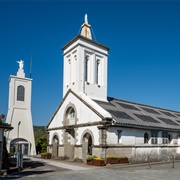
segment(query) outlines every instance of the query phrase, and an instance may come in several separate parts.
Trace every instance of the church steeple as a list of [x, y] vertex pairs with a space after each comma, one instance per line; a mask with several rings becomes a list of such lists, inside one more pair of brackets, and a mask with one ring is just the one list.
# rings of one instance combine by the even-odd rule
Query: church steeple
[[86, 21], [82, 24], [81, 29], [82, 27], [81, 31], [81, 35], [92, 40], [91, 31], [91, 27], [88, 23], [88, 18], [86, 13], [85, 16], [84, 21]]
[[24, 63], [25, 62], [21, 60], [16, 62], [19, 64], [19, 68], [17, 72], [17, 76], [13, 76], [11, 75], [9, 79], [9, 98], [8, 111], [6, 121], [6, 123], [11, 124], [14, 129], [11, 131], [6, 132], [7, 146], [7, 150], [8, 148], [9, 152], [14, 153], [15, 148], [18, 143], [19, 151], [21, 148], [21, 152], [25, 155], [35, 155], [36, 153], [34, 137], [33, 128], [33, 124], [31, 110], [31, 99], [32, 83], [32, 79], [28, 78], [25, 77], [24, 68], [23, 70]]
[[87, 14], [85, 14], [85, 21], [82, 26], [81, 34], [78, 35], [69, 42], [62, 48], [64, 52], [63, 54], [64, 58], [64, 72], [63, 93], [63, 97], [65, 96], [69, 89], [77, 93], [83, 93], [90, 97], [90, 98], [105, 101], [107, 100], [107, 72], [108, 56], [108, 52], [109, 48], [99, 43], [92, 40], [91, 31], [91, 27], [88, 23]]

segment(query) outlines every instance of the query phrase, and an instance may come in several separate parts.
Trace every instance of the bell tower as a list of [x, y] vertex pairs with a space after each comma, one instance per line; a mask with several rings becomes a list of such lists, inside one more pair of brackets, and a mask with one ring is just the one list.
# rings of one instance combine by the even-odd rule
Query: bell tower
[[92, 39], [91, 30], [91, 26], [88, 22], [87, 14], [86, 13], [84, 22], [81, 27], [81, 33], [82, 34], [78, 35], [65, 45], [62, 49], [64, 51], [63, 55], [64, 59], [64, 65], [63, 96], [65, 96], [68, 90], [71, 89], [78, 94], [79, 93], [84, 93], [91, 98], [96, 100], [107, 101], [107, 72], [108, 56], [108, 52], [109, 48], [97, 42]]
[[31, 93], [32, 79], [28, 78], [25, 78], [25, 75], [23, 67], [24, 65], [24, 61], [20, 60], [22, 61], [17, 61], [19, 65], [19, 70], [18, 68], [17, 76], [12, 76], [11, 74], [9, 81], [9, 100], [7, 117], [6, 122], [10, 124], [11, 124], [14, 129], [13, 130], [6, 133], [7, 143], [7, 148], [9, 152], [15, 153], [17, 150], [17, 145], [21, 150], [22, 154], [27, 155], [36, 155], [34, 136], [31, 111]]

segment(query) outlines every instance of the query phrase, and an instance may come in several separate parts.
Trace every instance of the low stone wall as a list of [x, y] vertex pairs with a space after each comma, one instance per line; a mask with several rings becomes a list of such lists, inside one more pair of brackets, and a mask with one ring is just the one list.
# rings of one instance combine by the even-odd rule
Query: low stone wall
[[107, 146], [106, 153], [106, 157], [111, 156], [124, 157], [128, 157], [129, 161], [129, 162], [133, 163], [142, 162], [152, 161], [171, 160], [174, 156], [176, 159], [180, 159], [179, 149], [180, 147], [176, 145], [155, 145], [133, 146], [120, 146], [114, 145], [116, 146]]
[[[180, 147], [177, 145], [151, 145], [131, 146], [122, 146], [124, 145], [119, 146], [115, 145], [111, 145], [111, 146], [104, 147], [98, 146], [93, 146], [92, 149], [92, 155], [96, 155], [97, 157], [101, 157], [105, 159], [109, 156], [126, 157], [128, 158], [130, 163], [146, 162], [151, 161], [151, 162], [156, 161], [167, 160], [171, 160], [174, 156], [176, 160], [177, 159], [180, 159]], [[76, 145], [74, 146], [69, 146], [69, 147], [68, 151], [65, 151], [64, 146], [59, 146], [58, 149], [58, 158], [63, 159], [68, 159], [81, 161], [86, 162], [86, 158], [87, 154], [84, 154], [83, 151], [84, 150], [82, 145]], [[50, 145], [48, 148], [48, 152], [52, 153], [52, 148]]]
[[128, 159], [131, 159], [132, 157], [132, 146], [108, 146], [108, 148], [106, 150], [106, 158], [109, 156], [126, 157], [128, 157]]
[[178, 146], [168, 145], [155, 145], [153, 146], [137, 146], [132, 148], [132, 162], [141, 162], [154, 161], [169, 160], [173, 158], [173, 155], [175, 158], [179, 158], [178, 148], [179, 148]]

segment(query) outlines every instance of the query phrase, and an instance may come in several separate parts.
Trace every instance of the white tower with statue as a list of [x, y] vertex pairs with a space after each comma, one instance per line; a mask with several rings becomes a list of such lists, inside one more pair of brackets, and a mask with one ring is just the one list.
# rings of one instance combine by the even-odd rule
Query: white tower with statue
[[12, 153], [16, 153], [18, 148], [20, 150], [23, 155], [28, 155], [26, 156], [35, 155], [36, 153], [34, 135], [33, 128], [31, 110], [31, 97], [32, 79], [28, 78], [25, 77], [24, 68], [23, 70], [24, 63], [25, 62], [21, 60], [16, 62], [19, 64], [19, 70], [18, 68], [17, 76], [12, 76], [11, 74], [9, 81], [9, 100], [7, 117], [6, 122], [10, 124], [14, 128], [12, 131], [6, 132], [7, 144], [7, 150]]

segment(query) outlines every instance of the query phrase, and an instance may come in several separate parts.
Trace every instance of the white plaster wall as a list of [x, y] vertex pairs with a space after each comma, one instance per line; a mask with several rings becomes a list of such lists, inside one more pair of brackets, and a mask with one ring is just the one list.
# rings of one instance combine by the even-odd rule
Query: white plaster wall
[[180, 156], [180, 147], [177, 148], [177, 152]]
[[[94, 122], [101, 121], [101, 118], [96, 114], [81, 101], [75, 96], [71, 93], [70, 93], [65, 100], [61, 106], [58, 111], [53, 118], [53, 119], [48, 128], [52, 128], [59, 127], [63, 126], [62, 122], [64, 117], [64, 114], [69, 106], [72, 104], [75, 106], [77, 115], [78, 122], [76, 123], [79, 124], [83, 123]], [[98, 105], [96, 106], [100, 108]], [[93, 100], [88, 99], [91, 101]]]
[[78, 140], [76, 144], [77, 145], [81, 145], [83, 136], [84, 136], [85, 132], [90, 131], [93, 135], [92, 140], [93, 138], [93, 145], [99, 145], [99, 131], [97, 127], [98, 126], [90, 126], [86, 127], [78, 128], [77, 132], [78, 134]]
[[[64, 74], [63, 93], [63, 97], [65, 96], [66, 92], [70, 89], [77, 93], [82, 92], [86, 93], [89, 97], [96, 99], [102, 100], [106, 100], [107, 96], [107, 65], [108, 57], [107, 59], [108, 54], [107, 50], [106, 50], [100, 46], [94, 45], [92, 43], [84, 41], [83, 39], [79, 39], [68, 47], [64, 52], [63, 57], [64, 55]], [[101, 60], [101, 83], [99, 87], [95, 82], [96, 66], [96, 59], [98, 56]], [[84, 79], [84, 75], [85, 59], [87, 53], [90, 57], [89, 63], [89, 68], [88, 72], [90, 76], [88, 76], [89, 78], [88, 82], [89, 84], [86, 83]], [[72, 76], [72, 72], [74, 75], [72, 68], [75, 67], [74, 55], [76, 55], [77, 59], [76, 63], [75, 76]], [[71, 65], [69, 65], [69, 58], [71, 61]]]
[[[25, 78], [21, 78], [14, 76], [10, 76], [9, 89], [9, 100], [8, 109], [15, 107], [18, 108], [30, 109], [31, 107], [31, 93], [32, 79]], [[17, 101], [17, 88], [19, 85], [23, 85], [25, 89], [25, 100], [23, 101]]]
[[12, 111], [8, 111], [9, 115], [7, 117], [11, 125], [14, 129], [13, 129], [10, 131], [6, 132], [7, 143], [8, 151], [10, 147], [10, 142], [14, 139], [18, 138], [18, 122], [21, 121], [19, 128], [19, 138], [22, 138], [26, 140], [31, 143], [31, 150], [30, 155], [34, 155], [36, 154], [34, 138], [34, 135], [32, 121], [31, 112], [29, 111], [16, 108], [15, 107]]
[[[129, 128], [109, 128], [107, 134], [107, 143], [110, 144], [118, 144], [117, 130], [122, 130], [121, 137], [121, 144], [124, 145], [134, 145], [132, 146], [140, 145], [144, 145], [144, 134], [147, 133], [148, 133], [149, 137], [149, 142], [145, 145], [151, 144], [151, 131], [149, 130], [145, 130]], [[167, 132], [170, 133], [172, 136], [172, 141], [170, 143], [171, 145], [175, 145], [179, 143], [176, 142], [178, 142], [176, 138], [177, 138], [178, 133], [174, 132]], [[158, 144], [162, 144], [161, 135], [160, 137], [161, 132], [159, 133]]]
[[[21, 121], [19, 128], [19, 138], [22, 138], [26, 140], [31, 144], [31, 148], [30, 155], [35, 155], [36, 153], [34, 137], [34, 133], [33, 128], [31, 110], [31, 93], [32, 79], [19, 77], [15, 76], [10, 76], [9, 89], [9, 98], [8, 111], [6, 121], [7, 123], [11, 124], [14, 129], [13, 130], [6, 133], [7, 143], [7, 148], [9, 151], [10, 145], [10, 143], [12, 140], [17, 138], [18, 130], [18, 123]], [[20, 85], [24, 86], [25, 90], [25, 94], [24, 101], [17, 101], [17, 87]]]
[[117, 130], [122, 130], [121, 137], [121, 144], [126, 145], [131, 145], [144, 144], [144, 134], [145, 132], [150, 133], [147, 129], [147, 131], [143, 130], [132, 129], [131, 127], [131, 129], [125, 128], [109, 128], [107, 134], [107, 143], [110, 144], [118, 144]]
[[59, 145], [62, 145], [63, 143], [63, 131], [61, 130], [52, 130], [54, 131], [50, 131], [49, 134], [49, 142], [50, 146], [53, 142], [52, 143], [53, 140], [53, 138], [56, 134], [58, 136], [59, 140]]

